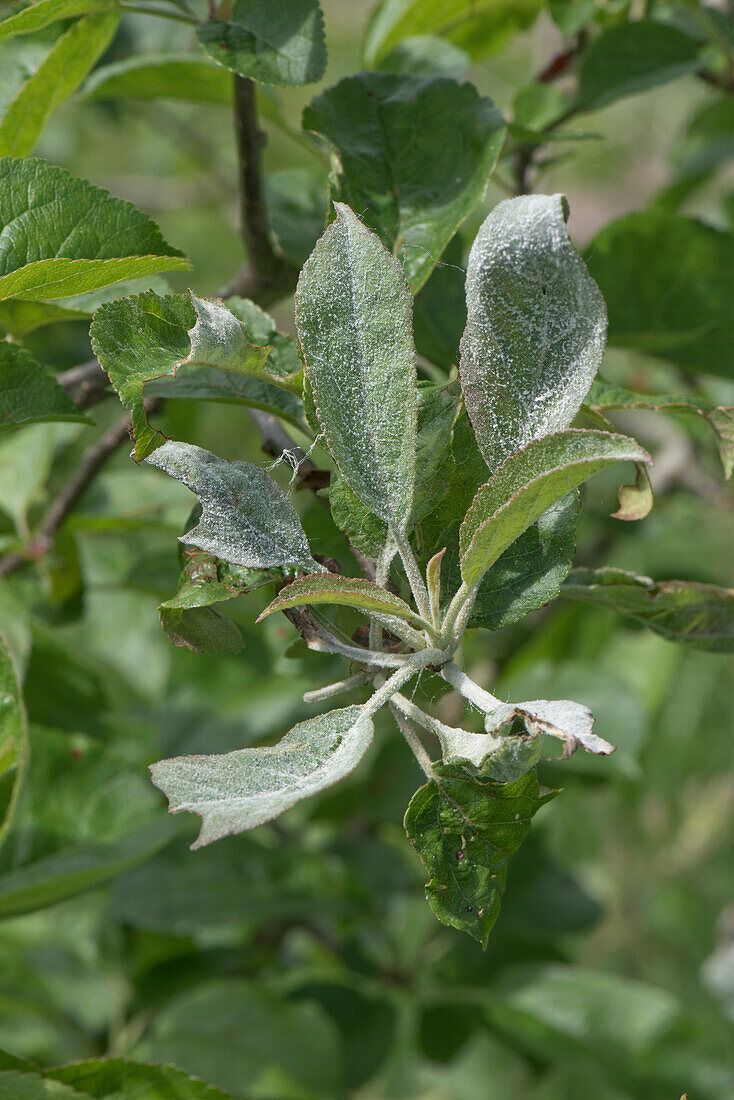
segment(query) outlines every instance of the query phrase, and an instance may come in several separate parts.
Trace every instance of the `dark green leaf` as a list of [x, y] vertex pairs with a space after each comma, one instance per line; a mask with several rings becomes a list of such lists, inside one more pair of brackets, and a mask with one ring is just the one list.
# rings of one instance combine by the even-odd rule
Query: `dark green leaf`
[[364, 73], [346, 79], [316, 98], [304, 113], [303, 128], [320, 134], [336, 151], [332, 197], [358, 211], [404, 265], [406, 276], [414, 294], [423, 285], [455, 231], [481, 201], [504, 139], [504, 123], [500, 112], [471, 85], [442, 78], [411, 77], [382, 73]]
[[672, 26], [646, 20], [639, 20], [608, 28], [595, 40], [584, 54], [579, 75], [578, 102], [580, 107], [587, 110], [596, 110], [625, 96], [635, 94], [657, 85], [671, 81], [702, 66], [704, 60], [700, 55], [695, 41]]
[[221, 980], [198, 985], [166, 1002], [146, 1036], [134, 1049], [135, 1056], [150, 1061], [172, 1062], [201, 1077], [231, 1091], [236, 1098], [259, 1092], [262, 1097], [329, 1098], [343, 1095], [340, 1085], [340, 1048], [335, 1027], [317, 1005], [297, 1002], [279, 996], [257, 984], [233, 980]]
[[686, 368], [727, 377], [734, 377], [731, 350], [734, 339], [734, 314], [730, 307], [734, 286], [734, 236], [693, 219], [662, 210], [652, 209], [623, 217], [604, 228], [590, 244], [587, 256], [589, 267], [605, 297], [609, 313], [609, 342], [667, 359]]
[[181, 537], [183, 544], [196, 546], [232, 564], [255, 568], [295, 565], [311, 573], [323, 569], [311, 557], [307, 539], [297, 514], [276, 482], [262, 468], [246, 462], [228, 462], [201, 448], [182, 443], [168, 442], [157, 449], [147, 461], [181, 482], [197, 495], [203, 508], [198, 525]]
[[0, 155], [19, 157], [28, 155], [33, 149], [53, 113], [74, 93], [109, 45], [117, 29], [120, 17], [119, 12], [113, 10], [105, 14], [94, 15], [78, 20], [57, 41], [45, 59], [9, 106], [0, 123]]
[[19, 345], [2, 341], [0, 345], [0, 432], [12, 426], [43, 421], [73, 421], [90, 423], [79, 410], [53, 376], [49, 375], [24, 348]]
[[169, 817], [158, 817], [120, 838], [107, 842], [86, 842], [60, 851], [0, 876], [0, 919], [13, 917], [45, 908], [99, 886], [148, 858], [160, 850], [182, 831], [180, 823], [171, 821]]
[[497, 919], [506, 884], [509, 860], [529, 834], [531, 817], [558, 792], [541, 789], [534, 771], [529, 772], [511, 784], [498, 783], [456, 764], [435, 764], [436, 778], [418, 790], [412, 799], [405, 817], [406, 832], [431, 877], [426, 889], [428, 903], [439, 920], [472, 936], [486, 948], [491, 930]]
[[303, 406], [298, 397], [279, 386], [252, 376], [214, 368], [181, 366], [177, 368], [176, 374], [153, 379], [145, 384], [145, 397], [196, 401], [206, 401], [257, 408], [273, 414], [302, 430], [304, 429]]
[[656, 581], [617, 569], [575, 569], [561, 588], [562, 595], [602, 606], [631, 617], [670, 641], [711, 652], [734, 652], [734, 590], [706, 584], [678, 581]]
[[353, 706], [329, 712], [298, 724], [273, 747], [240, 749], [224, 755], [185, 756], [157, 762], [151, 766], [153, 781], [168, 797], [172, 814], [186, 810], [198, 814], [202, 820], [201, 832], [192, 847], [199, 848], [223, 837], [254, 828], [278, 816], [298, 802], [339, 781], [357, 766], [373, 739], [373, 723], [363, 707]]
[[52, 1080], [48, 1080], [36, 1072], [23, 1072], [16, 1070], [0, 1071], [0, 1095], [13, 1100], [84, 1100], [83, 1094], [67, 1086]]
[[414, 302], [414, 335], [417, 354], [447, 371], [453, 366], [458, 364], [459, 343], [466, 324], [465, 271], [462, 239], [457, 235], [449, 243], [444, 251], [442, 261], [437, 264], [426, 283], [416, 296]]
[[507, 548], [550, 507], [596, 472], [619, 460], [650, 463], [650, 457], [634, 440], [607, 432], [568, 430], [532, 442], [523, 450], [507, 459], [494, 475], [478, 492], [461, 527], [460, 537], [462, 574], [469, 587], [476, 585], [487, 570]]
[[[279, 250], [298, 270], [302, 267], [313, 250], [326, 225], [328, 200], [326, 170], [322, 169], [295, 168], [272, 173], [265, 178], [268, 215], [271, 229]], [[232, 309], [232, 299], [227, 303]]]
[[338, 203], [338, 217], [322, 237], [301, 274], [296, 293], [296, 318], [309, 380], [328, 445], [346, 481], [369, 509], [397, 530], [405, 531], [412, 511], [416, 463], [416, 387], [415, 356], [411, 327], [412, 299], [398, 264], [349, 208]]
[[202, 58], [189, 54], [154, 54], [146, 53], [98, 67], [83, 87], [83, 98], [91, 100], [102, 100], [120, 98], [151, 100], [159, 98], [228, 105], [232, 103], [232, 78], [222, 67]]
[[373, 15], [367, 30], [364, 46], [365, 57], [371, 63], [407, 36], [426, 34], [442, 35], [465, 49], [475, 58], [497, 51], [508, 39], [531, 24], [543, 6], [543, 0], [382, 0]]
[[535, 439], [567, 427], [572, 422], [600, 365], [605, 343], [606, 315], [603, 298], [566, 233], [567, 206], [562, 196], [529, 195], [501, 202], [485, 220], [471, 249], [466, 284], [468, 319], [461, 345], [461, 381], [467, 408], [481, 450], [490, 469], [495, 469], [506, 457]]
[[24, 160], [5, 157], [0, 162], [0, 298], [51, 299], [81, 294], [113, 283], [163, 270], [189, 266], [181, 253], [167, 245], [153, 222], [129, 203], [116, 198], [67, 172], [37, 159]]
[[6, 299], [0, 303], [0, 326], [14, 337], [19, 338], [40, 327], [60, 321], [86, 320], [90, 317], [90, 312], [80, 309], [67, 309], [50, 302], [43, 302]]
[[45, 1071], [45, 1078], [60, 1082], [98, 1100], [227, 1100], [226, 1095], [220, 1089], [193, 1078], [172, 1066], [145, 1065], [121, 1058], [89, 1059], [88, 1060]]
[[236, 0], [225, 20], [211, 18], [199, 25], [196, 34], [204, 50], [216, 61], [242, 76], [250, 78], [260, 83], [291, 86], [313, 83], [322, 77], [326, 64], [326, 50], [322, 15], [318, 0], [292, 0], [275, 4], [270, 0]]
[[694, 116], [689, 124], [685, 134], [674, 150], [674, 161], [679, 171], [686, 176], [696, 176], [700, 174], [707, 174], [718, 167], [730, 163], [734, 155], [734, 99], [727, 94], [714, 101], [706, 103]]

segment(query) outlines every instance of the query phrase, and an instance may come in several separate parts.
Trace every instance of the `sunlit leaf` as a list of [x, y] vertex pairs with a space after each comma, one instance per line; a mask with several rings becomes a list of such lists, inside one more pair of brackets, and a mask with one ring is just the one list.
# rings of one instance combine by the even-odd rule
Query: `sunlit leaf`
[[368, 613], [373, 613], [383, 616], [395, 616], [420, 627], [422, 622], [409, 605], [399, 597], [363, 578], [351, 578], [324, 573], [301, 578], [282, 589], [261, 615], [261, 619], [274, 612], [290, 607], [311, 604], [336, 604], [355, 607]]
[[146, 53], [98, 67], [86, 82], [82, 92], [84, 100], [100, 100], [130, 98], [145, 100], [172, 99], [203, 103], [229, 105], [232, 101], [232, 79], [225, 69], [199, 56], [188, 54], [152, 54]]

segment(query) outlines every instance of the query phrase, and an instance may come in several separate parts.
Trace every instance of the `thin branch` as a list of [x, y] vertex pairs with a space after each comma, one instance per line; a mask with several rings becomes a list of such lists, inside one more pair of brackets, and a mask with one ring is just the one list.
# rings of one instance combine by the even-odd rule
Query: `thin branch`
[[[119, 420], [96, 442], [85, 450], [75, 473], [50, 505], [34, 534], [31, 544], [27, 546], [24, 553], [12, 552], [0, 560], [0, 575], [6, 575], [25, 563], [42, 557], [52, 547], [55, 535], [86, 490], [108, 460], [131, 434], [131, 417], [127, 414]], [[146, 411], [151, 412], [157, 408], [159, 402], [153, 398], [145, 403]]]
[[258, 122], [255, 85], [251, 79], [234, 74], [234, 112], [239, 171], [240, 215], [241, 231], [247, 255], [247, 263], [230, 287], [225, 288], [230, 296], [235, 293], [253, 298], [263, 304], [277, 300], [294, 286], [296, 273], [289, 263], [276, 254], [270, 239], [262, 173], [262, 151], [267, 139]]
[[82, 409], [98, 402], [105, 397], [110, 381], [97, 359], [92, 359], [80, 365], [60, 373], [56, 377], [57, 382], [61, 385], [75, 404]]

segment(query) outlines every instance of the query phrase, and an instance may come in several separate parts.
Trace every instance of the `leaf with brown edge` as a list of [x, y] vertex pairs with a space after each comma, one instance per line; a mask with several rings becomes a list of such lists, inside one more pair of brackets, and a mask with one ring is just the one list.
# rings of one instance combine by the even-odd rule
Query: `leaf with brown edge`
[[365, 579], [345, 577], [328, 573], [304, 576], [284, 588], [262, 613], [258, 621], [273, 613], [290, 607], [311, 604], [336, 604], [354, 607], [367, 613], [401, 618], [419, 628], [426, 626], [423, 620], [398, 596]]

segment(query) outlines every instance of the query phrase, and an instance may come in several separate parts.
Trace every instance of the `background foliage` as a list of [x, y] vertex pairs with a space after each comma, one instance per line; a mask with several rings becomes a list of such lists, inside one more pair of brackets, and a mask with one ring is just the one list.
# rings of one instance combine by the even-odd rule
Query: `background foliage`
[[[6, 404], [0, 445], [0, 537], [5, 555], [22, 555], [0, 586], [0, 630], [15, 658], [0, 663], [4, 709], [0, 794], [8, 828], [0, 854], [0, 1048], [0, 1095], [17, 1096], [146, 1096], [263, 1100], [531, 1098], [730, 1098], [734, 1090], [734, 821], [732, 657], [683, 648], [599, 606], [561, 600], [504, 629], [469, 636], [468, 665], [501, 697], [570, 696], [593, 708], [599, 734], [619, 746], [615, 756], [543, 765], [543, 782], [562, 789], [514, 860], [503, 910], [487, 948], [437, 924], [423, 899], [424, 870], [405, 842], [401, 817], [419, 778], [413, 757], [382, 717], [376, 722], [376, 747], [350, 779], [272, 825], [191, 854], [195, 822], [168, 817], [146, 767], [160, 757], [262, 744], [315, 712], [302, 693], [342, 674], [338, 662], [309, 653], [279, 615], [253, 625], [270, 596], [254, 590], [226, 608], [241, 633], [229, 654], [197, 654], [169, 643], [155, 609], [176, 592], [180, 565], [174, 549], [191, 504], [184, 487], [130, 461], [114, 399], [80, 409], [38, 378], [39, 404], [54, 400], [52, 423], [25, 423], [10, 432]], [[564, 191], [571, 206], [570, 232], [605, 294], [611, 319], [605, 381], [637, 393], [682, 395], [707, 409], [734, 405], [731, 306], [734, 206], [729, 162], [734, 141], [732, 25], [724, 6], [584, 0], [386, 3], [369, 19], [362, 3], [323, 2], [328, 50], [326, 73], [318, 42], [289, 60], [260, 54], [258, 107], [269, 137], [264, 156], [270, 228], [289, 269], [302, 266], [325, 222], [329, 146], [341, 155], [330, 193], [362, 212], [381, 234], [416, 244], [405, 263], [417, 296], [415, 329], [427, 376], [440, 377], [453, 365], [462, 328], [465, 252], [488, 208], [514, 190]], [[0, 41], [0, 155], [38, 155], [134, 203], [157, 221], [162, 237], [140, 221], [138, 251], [156, 255], [162, 275], [49, 307], [39, 325], [26, 273], [0, 307], [8, 371], [29, 369], [24, 354], [58, 374], [90, 359], [89, 314], [102, 300], [145, 287], [215, 293], [241, 268], [231, 74], [221, 65], [221, 25], [201, 24], [198, 50], [187, 22], [156, 19], [102, 3], [64, 7], [67, 18]], [[709, 424], [689, 412], [607, 411], [622, 402], [607, 394], [594, 403], [654, 452], [655, 508], [640, 525], [613, 520], [614, 478], [603, 475], [585, 492], [576, 559], [579, 569], [607, 564], [655, 577], [733, 586], [734, 517]], [[486, 195], [455, 237], [456, 216], [427, 241], [410, 219], [411, 179], [402, 182], [403, 210], [379, 202], [387, 187], [379, 147], [368, 148], [366, 172], [338, 117], [357, 82], [371, 90], [382, 69], [418, 82], [393, 104], [397, 126], [415, 129], [426, 178], [441, 165], [443, 121], [429, 103], [421, 130], [413, 111], [423, 72], [470, 80], [514, 125]], [[169, 399], [154, 424], [168, 435], [263, 465], [259, 433], [238, 404]], [[49, 541], [37, 537], [48, 511], [90, 447], [117, 430], [117, 448]], [[344, 554], [343, 537], [307, 488], [297, 500], [318, 554]], [[466, 146], [467, 172], [487, 173], [496, 156], [497, 116], [476, 106], [481, 150]], [[293, 333], [292, 302], [276, 283], [266, 304], [283, 332]], [[227, 32], [228, 58], [249, 57], [234, 4]], [[717, 422], [722, 458], [731, 464], [731, 427]], [[434, 700], [444, 721], [459, 722], [448, 697]], [[181, 1067], [135, 1073], [126, 1060]], [[450, 243], [432, 276], [423, 258]], [[4, 9], [4, 19], [30, 19], [34, 8]]]

